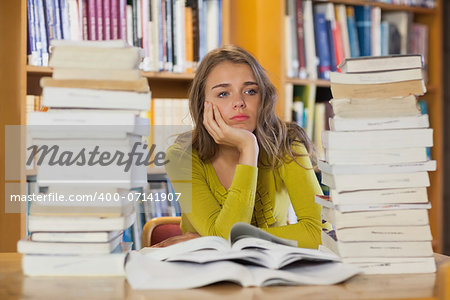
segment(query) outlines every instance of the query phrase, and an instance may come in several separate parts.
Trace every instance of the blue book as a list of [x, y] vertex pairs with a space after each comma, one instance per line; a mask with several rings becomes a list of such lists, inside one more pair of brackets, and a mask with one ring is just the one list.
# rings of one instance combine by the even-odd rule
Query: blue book
[[355, 19], [354, 14], [354, 7], [350, 6], [346, 8], [347, 12], [347, 23], [350, 48], [350, 53], [352, 58], [354, 57], [358, 57], [360, 56], [359, 45], [359, 41], [357, 32]]
[[319, 59], [318, 72], [318, 78], [329, 80], [329, 75], [331, 68], [330, 48], [329, 45], [325, 15], [321, 13], [315, 13], [314, 16], [315, 37], [316, 49], [317, 55]]
[[206, 55], [207, 51], [207, 43], [206, 28], [207, 10], [206, 3], [203, 2], [206, 0], [198, 0], [198, 5], [199, 27], [199, 60], [200, 62], [205, 55]]
[[55, 21], [56, 39], [62, 39], [62, 29], [61, 14], [61, 10], [59, 0], [52, 0], [54, 1], [53, 4]]
[[360, 56], [371, 56], [371, 15], [372, 6], [355, 6], [355, 16], [356, 26], [358, 34], [359, 42]]
[[173, 20], [172, 7], [173, 9], [173, 1], [171, 0], [166, 0], [166, 36], [167, 54], [166, 67], [166, 71], [170, 71], [170, 73], [173, 69], [173, 30], [172, 26]]
[[54, 0], [45, 0], [44, 3], [45, 20], [47, 32], [47, 40], [49, 44], [53, 39], [57, 39], [57, 35], [56, 20]]
[[381, 37], [381, 56], [385, 56], [389, 55], [389, 23], [386, 21], [382, 21], [380, 25]]
[[219, 10], [218, 15], [219, 17], [217, 21], [218, 23], [218, 45], [216, 46], [220, 47], [222, 44], [222, 0], [218, 0], [218, 6]]
[[62, 38], [66, 40], [70, 40], [71, 39], [70, 30], [69, 11], [68, 4], [68, 0], [59, 0], [60, 2], [60, 10], [62, 34]]
[[41, 56], [41, 61], [43, 66], [48, 66], [49, 55], [48, 46], [49, 43], [48, 40], [47, 28], [46, 23], [45, 10], [44, 6], [43, 1], [37, 0], [33, 0], [35, 5], [35, 9], [37, 10], [37, 19], [36, 19], [39, 30], [37, 32], [38, 49], [42, 49], [40, 50]]
[[38, 49], [38, 41], [37, 34], [39, 31], [37, 24], [36, 15], [37, 17], [34, 1], [36, 0], [27, 0], [28, 11], [27, 9], [28, 16], [27, 20], [28, 36], [27, 43], [28, 41], [28, 50], [29, 58], [28, 63], [31, 65], [36, 65], [38, 66], [42, 64], [41, 60], [41, 56], [40, 49]]
[[333, 33], [332, 24], [330, 20], [326, 20], [327, 33], [329, 49], [330, 53], [330, 59], [331, 71], [335, 72], [337, 69], [337, 63], [336, 58], [335, 47], [333, 37]]

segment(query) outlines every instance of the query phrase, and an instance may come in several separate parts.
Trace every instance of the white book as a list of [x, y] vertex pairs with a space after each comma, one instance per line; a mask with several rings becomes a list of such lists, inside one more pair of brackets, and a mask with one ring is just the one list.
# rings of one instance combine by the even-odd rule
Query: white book
[[34, 157], [37, 167], [37, 180], [41, 186], [56, 184], [95, 184], [109, 186], [113, 185], [117, 188], [122, 188], [126, 189], [145, 186], [147, 182], [147, 165], [151, 163], [150, 153], [146, 144], [141, 141], [141, 137], [129, 135], [126, 139], [55, 139], [51, 140], [35, 139], [33, 147], [27, 148], [27, 165]]
[[122, 235], [122, 231], [110, 231], [88, 232], [82, 232], [84, 231], [76, 232], [56, 232], [49, 231], [45, 232], [32, 232], [30, 235], [32, 241], [39, 242], [94, 242], [107, 242], [112, 240]]
[[427, 209], [396, 210], [376, 211], [349, 212], [343, 213], [326, 207], [322, 207], [322, 218], [334, 225], [336, 229], [351, 227], [369, 226], [402, 225], [408, 226], [411, 225], [425, 225], [429, 224], [428, 214]]
[[348, 204], [335, 204], [331, 198], [328, 196], [315, 195], [315, 202], [323, 207], [336, 210], [342, 213], [352, 212], [375, 211], [380, 211], [395, 210], [418, 209], [431, 209], [431, 203], [370, 203]]
[[109, 254], [119, 245], [122, 239], [121, 234], [108, 242], [43, 242], [33, 241], [29, 238], [23, 239], [18, 241], [17, 248], [17, 252], [24, 254], [60, 255], [78, 255], [101, 254]]
[[364, 274], [403, 274], [426, 273], [432, 273], [436, 272], [436, 263], [434, 257], [358, 257], [352, 258], [343, 258], [342, 261], [356, 266], [362, 269]]
[[414, 80], [419, 80], [423, 79], [423, 70], [420, 68], [413, 69], [401, 70], [386, 71], [380, 72], [358, 73], [348, 73], [330, 72], [330, 82], [340, 84], [380, 84], [403, 81]]
[[433, 251], [431, 241], [409, 241], [375, 242], [374, 241], [368, 242], [343, 242], [335, 240], [325, 232], [322, 231], [321, 236], [323, 245], [342, 258], [351, 257], [349, 258], [362, 257], [415, 257], [413, 256], [433, 257]]
[[367, 57], [347, 58], [339, 65], [339, 69], [340, 69], [345, 73], [354, 73], [367, 72], [382, 71], [395, 70], [415, 68], [423, 68], [422, 57], [420, 54], [410, 54], [408, 55], [391, 55], [387, 56]]
[[92, 68], [55, 68], [53, 71], [52, 78], [56, 80], [114, 80], [129, 81], [133, 81], [137, 80], [141, 78], [141, 71], [139, 70], [102, 69]]
[[108, 254], [82, 255], [26, 255], [22, 256], [22, 268], [25, 275], [30, 276], [124, 276], [125, 274], [124, 269], [125, 257], [131, 249], [131, 243], [121, 243], [121, 245], [115, 249], [114, 253]]
[[358, 149], [325, 149], [325, 160], [332, 165], [354, 165], [355, 167], [359, 167], [359, 165], [384, 164], [396, 164], [407, 163], [422, 162], [428, 160], [426, 149], [425, 147], [421, 147], [417, 148], [409, 148], [387, 149], [366, 149], [362, 150]]
[[433, 129], [424, 128], [422, 129], [410, 129], [394, 130], [372, 131], [347, 131], [343, 132], [331, 131], [324, 131], [322, 135], [322, 143], [324, 148], [331, 149], [387, 149], [406, 148], [429, 147], [433, 147]]
[[151, 97], [151, 92], [147, 93], [140, 93], [125, 91], [96, 90], [92, 89], [71, 88], [51, 87], [44, 87], [43, 92], [42, 105], [49, 107], [66, 108], [89, 108], [112, 109], [118, 109], [141, 110], [147, 111], [150, 109]]
[[[198, 287], [221, 281], [231, 281], [244, 286], [262, 286], [280, 284], [296, 285], [301, 284], [324, 284], [337, 283], [356, 274], [360, 271], [349, 265], [341, 264], [335, 254], [314, 249], [299, 248], [291, 245], [291, 241], [281, 239], [248, 224], [238, 223], [232, 227], [229, 240], [214, 236], [205, 236], [163, 248], [145, 248], [140, 251], [133, 251], [128, 258], [126, 266], [127, 279], [133, 289], [181, 289]], [[241, 264], [237, 263], [243, 261], [249, 263]], [[194, 271], [197, 276], [192, 276]]]
[[325, 173], [336, 175], [366, 174], [383, 173], [410, 173], [414, 172], [435, 171], [436, 169], [436, 161], [432, 160], [424, 161], [413, 162], [403, 163], [381, 164], [353, 165], [343, 165], [331, 164], [327, 161], [319, 160], [318, 165], [319, 170]]
[[126, 138], [128, 134], [148, 136], [150, 128], [150, 119], [140, 117], [133, 112], [109, 112], [105, 113], [105, 110], [94, 110], [90, 111], [72, 110], [51, 110], [47, 112], [33, 112], [29, 114], [27, 129], [33, 138], [65, 138]]
[[413, 187], [415, 188], [393, 189], [368, 190], [345, 192], [340, 192], [330, 188], [330, 197], [334, 204], [363, 204], [406, 203], [428, 203], [427, 187]]
[[427, 172], [415, 172], [413, 173], [386, 173], [364, 174], [345, 174], [334, 175], [326, 173], [322, 173], [322, 183], [338, 191], [348, 191], [372, 189], [408, 188], [411, 187], [428, 187], [430, 184], [429, 177]]
[[422, 114], [418, 107], [416, 97], [413, 95], [403, 97], [385, 98], [357, 99], [343, 98], [335, 98], [330, 101], [335, 117], [348, 118], [396, 118], [404, 116], [417, 116]]
[[56, 231], [60, 232], [77, 231], [115, 231], [127, 229], [129, 227], [135, 222], [136, 214], [133, 210], [130, 214], [118, 217], [88, 217], [56, 216], [29, 216], [28, 230], [31, 232], [40, 231]]
[[[305, 49], [305, 57], [307, 73], [307, 77], [310, 79], [317, 79], [317, 71], [318, 59], [316, 55], [316, 49], [314, 31], [314, 21], [313, 8], [312, 1], [308, 0], [304, 0], [302, 4], [303, 4], [303, 17], [304, 35], [304, 39], [305, 45], [309, 45]], [[314, 86], [310, 88], [315, 91], [316, 90]]]
[[423, 115], [417, 115], [400, 117], [378, 118], [349, 118], [335, 117], [329, 119], [330, 130], [335, 131], [354, 131], [377, 130], [402, 129], [419, 128], [429, 128], [429, 118], [427, 114]]
[[50, 41], [50, 46], [55, 47], [76, 47], [99, 48], [129, 48], [130, 46], [123, 40], [100, 40], [102, 41], [96, 40], [57, 40], [55, 39]]
[[342, 228], [335, 231], [338, 241], [344, 242], [383, 241], [431, 241], [432, 237], [430, 227], [429, 225], [423, 225], [419, 226], [387, 226], [365, 227]]

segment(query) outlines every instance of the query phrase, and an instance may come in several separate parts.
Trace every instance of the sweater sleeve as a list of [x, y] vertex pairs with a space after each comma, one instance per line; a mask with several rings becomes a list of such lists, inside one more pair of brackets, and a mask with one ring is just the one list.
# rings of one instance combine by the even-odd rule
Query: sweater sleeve
[[291, 202], [297, 217], [298, 223], [284, 226], [268, 228], [264, 228], [265, 231], [280, 237], [295, 240], [297, 240], [299, 247], [310, 248], [317, 248], [321, 241], [320, 234], [322, 226], [320, 213], [321, 209], [320, 205], [316, 204], [314, 199], [316, 194], [323, 194], [317, 179], [307, 152], [303, 145], [296, 145], [294, 149], [297, 153], [306, 155], [295, 158], [302, 166], [293, 161], [286, 163], [279, 169], [279, 173], [285, 185]]
[[[199, 235], [214, 235], [228, 238], [232, 226], [237, 222], [241, 222], [250, 223], [254, 207], [257, 178], [257, 168], [252, 166], [244, 165], [237, 165], [231, 186], [228, 190], [228, 194], [223, 203], [219, 203], [209, 186], [210, 179], [206, 173], [204, 164], [196, 154], [181, 154], [181, 150], [176, 146], [171, 146], [167, 152], [167, 157], [171, 162], [165, 166], [169, 177], [174, 187], [175, 191], [181, 193], [180, 199], [180, 203], [184, 216]], [[189, 161], [190, 159], [192, 163], [190, 166]]]

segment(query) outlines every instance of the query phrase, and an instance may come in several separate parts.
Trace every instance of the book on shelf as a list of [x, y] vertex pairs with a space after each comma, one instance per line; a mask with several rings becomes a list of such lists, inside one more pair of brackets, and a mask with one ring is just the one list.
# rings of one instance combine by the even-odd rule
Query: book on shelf
[[340, 204], [344, 205], [349, 204], [375, 204], [392, 203], [390, 204], [399, 203], [428, 203], [427, 187], [413, 187], [415, 188], [393, 189], [365, 190], [345, 192], [339, 192], [333, 189], [330, 189], [330, 197], [332, 200], [333, 204]]
[[431, 241], [374, 241], [364, 242], [360, 241], [354, 242], [344, 242], [339, 240], [335, 240], [334, 238], [324, 231], [322, 231], [321, 237], [322, 237], [322, 245], [329, 249], [343, 258], [350, 257], [354, 258], [359, 257], [432, 257], [433, 253]]
[[410, 173], [417, 172], [436, 171], [436, 161], [432, 160], [426, 161], [417, 161], [406, 163], [377, 164], [357, 165], [344, 165], [332, 164], [328, 161], [318, 160], [318, 167], [322, 172], [327, 173], [333, 175], [341, 175], [364, 174], [389, 173]]
[[24, 255], [22, 259], [22, 268], [25, 275], [30, 276], [125, 276], [124, 267], [125, 259], [131, 248], [131, 243], [126, 243], [122, 242], [112, 253], [108, 254], [76, 255]]
[[422, 56], [419, 54], [413, 54], [401, 55], [392, 55], [373, 57], [356, 57], [348, 58], [344, 59], [342, 63], [338, 66], [340, 70], [344, 73], [361, 73], [379, 71], [383, 71], [400, 70], [416, 68], [423, 68]]
[[383, 226], [387, 224], [394, 226], [425, 225], [429, 224], [427, 209], [408, 209], [402, 210], [396, 209], [390, 210], [368, 211], [346, 212], [345, 213], [332, 209], [326, 207], [322, 207], [322, 219], [323, 219], [331, 223], [337, 230], [348, 227], [371, 226]]
[[406, 116], [416, 116], [421, 114], [417, 106], [417, 101], [415, 95], [409, 95], [411, 96], [392, 98], [380, 98], [376, 97], [369, 99], [337, 98], [330, 100], [335, 116], [343, 118], [356, 118], [360, 119], [365, 118], [394, 118]]
[[340, 132], [336, 131], [324, 131], [322, 135], [322, 143], [324, 148], [337, 149], [346, 149], [350, 148], [357, 149], [389, 149], [404, 148], [427, 147], [433, 146], [433, 130], [429, 128], [423, 128], [419, 129], [390, 130], [376, 131], [344, 131]]
[[[231, 230], [229, 241], [217, 236], [206, 236], [191, 240], [164, 248], [145, 248], [140, 251], [131, 252], [125, 267], [128, 281], [133, 289], [180, 289], [197, 287], [220, 281], [232, 281], [244, 286], [262, 286], [280, 284], [328, 284], [340, 282], [358, 273], [358, 269], [338, 262], [337, 256], [331, 253], [325, 253], [314, 249], [296, 248], [292, 243], [269, 234], [253, 226], [242, 223], [236, 223]], [[152, 270], [158, 270], [157, 280]], [[242, 264], [238, 262], [248, 262], [251, 264]], [[188, 282], [185, 278], [192, 278]], [[147, 281], [146, 278], [155, 278]]]
[[40, 242], [57, 242], [61, 243], [68, 242], [76, 243], [91, 242], [107, 242], [112, 240], [119, 236], [122, 236], [122, 231], [99, 231], [85, 232], [81, 231], [77, 232], [62, 232], [49, 231], [45, 232], [32, 232], [30, 235], [31, 241]]
[[338, 191], [349, 191], [367, 189], [383, 189], [398, 188], [421, 187], [428, 187], [430, 183], [429, 177], [427, 172], [394, 173], [384, 173], [362, 174], [342, 174], [334, 175], [322, 172], [322, 178], [321, 182], [329, 187]]
[[350, 131], [357, 130], [359, 131], [372, 130], [405, 129], [416, 128], [429, 128], [429, 118], [427, 113], [422, 115], [418, 115], [398, 117], [362, 118], [349, 118], [335, 117], [329, 119], [330, 130], [335, 131]]
[[61, 241], [53, 242], [42, 242], [34, 241], [29, 238], [26, 238], [18, 241], [17, 248], [17, 252], [24, 254], [58, 255], [80, 255], [103, 254], [109, 254], [120, 244], [122, 237], [121, 235], [115, 237], [111, 240], [106, 242], [59, 242]]

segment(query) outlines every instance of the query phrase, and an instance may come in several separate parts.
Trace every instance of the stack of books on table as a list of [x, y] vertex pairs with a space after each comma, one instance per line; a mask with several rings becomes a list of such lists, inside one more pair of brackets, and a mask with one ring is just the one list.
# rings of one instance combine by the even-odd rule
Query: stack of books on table
[[331, 102], [335, 115], [330, 121], [330, 130], [323, 133], [322, 142], [325, 152], [325, 161], [319, 161], [318, 166], [322, 173], [322, 183], [330, 188], [330, 197], [316, 196], [316, 202], [322, 205], [322, 218], [333, 225], [334, 231], [322, 232], [322, 242], [325, 247], [340, 255], [344, 262], [358, 265], [368, 274], [409, 273], [435, 272], [435, 267], [428, 216], [429, 203], [426, 188], [430, 184], [428, 172], [436, 170], [436, 162], [427, 158], [427, 147], [433, 146], [433, 131], [429, 128], [428, 115], [422, 115], [417, 107], [416, 96], [426, 92], [422, 76], [421, 58], [418, 54], [404, 56], [374, 57], [346, 59], [341, 66], [345, 73], [331, 73], [331, 89], [334, 97]]
[[[123, 275], [124, 258], [131, 244], [122, 242], [122, 233], [136, 222], [136, 202], [134, 190], [147, 186], [147, 162], [149, 153], [143, 137], [149, 135], [149, 119], [139, 117], [140, 111], [149, 111], [151, 96], [147, 80], [141, 77], [137, 68], [141, 59], [139, 49], [128, 47], [121, 41], [95, 42], [91, 41], [72, 42], [54, 41], [50, 65], [54, 67], [53, 78], [42, 78], [43, 104], [49, 108], [48, 112], [33, 112], [29, 115], [27, 129], [34, 144], [27, 149], [27, 164], [34, 160], [37, 167], [37, 181], [41, 193], [35, 196], [29, 207], [28, 228], [30, 235], [25, 239], [18, 242], [18, 251], [23, 254], [23, 270], [26, 275]], [[139, 242], [137, 235], [134, 242]]]

